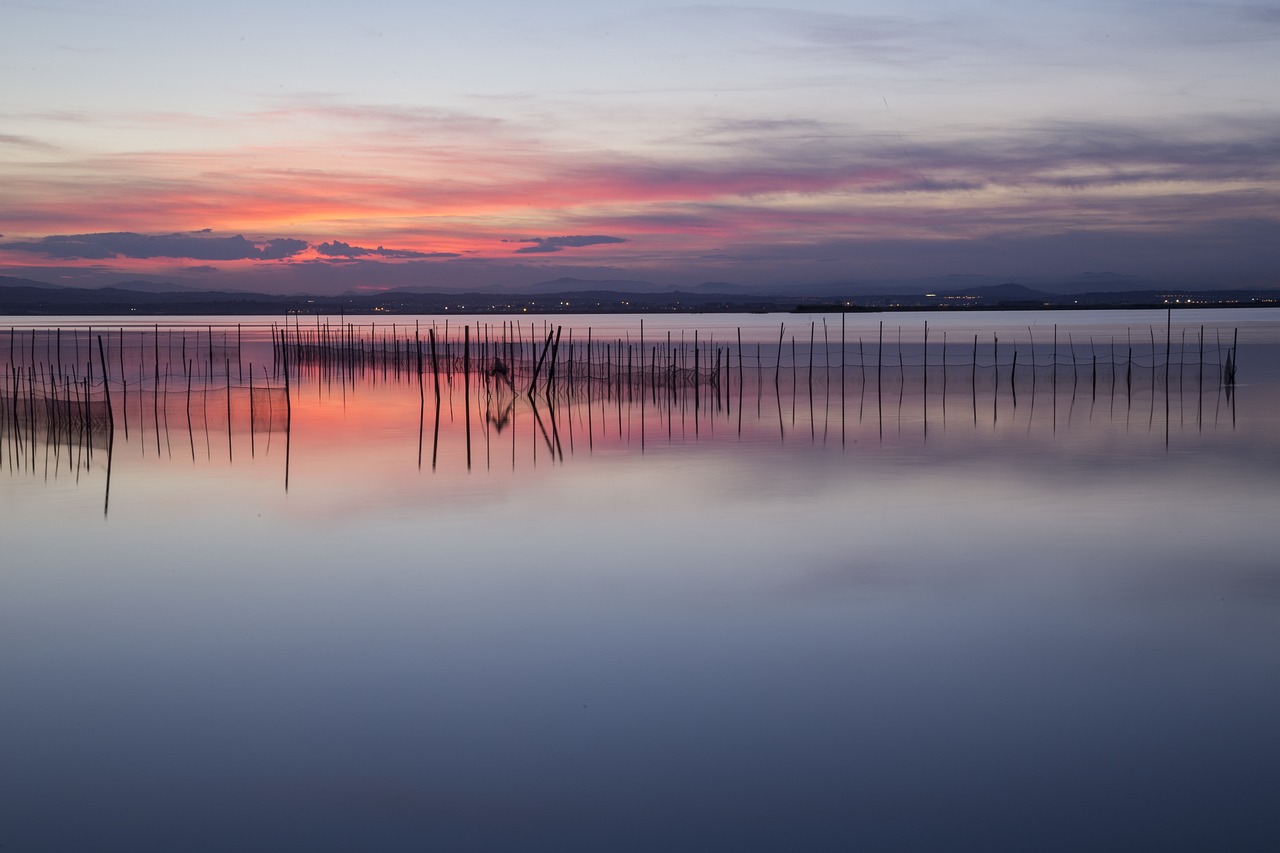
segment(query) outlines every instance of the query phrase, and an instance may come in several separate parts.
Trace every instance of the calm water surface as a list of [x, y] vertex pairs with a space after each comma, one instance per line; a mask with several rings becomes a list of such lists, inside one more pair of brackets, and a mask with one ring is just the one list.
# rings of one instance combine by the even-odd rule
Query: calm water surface
[[[293, 349], [288, 397], [269, 325], [200, 319], [161, 326], [66, 317], [33, 325], [0, 321], [8, 418], [0, 436], [4, 555], [0, 576], [0, 847], [17, 850], [272, 850], [1277, 849], [1280, 819], [1280, 312], [1147, 312], [860, 315], [834, 315], [645, 317], [518, 318], [524, 352], [541, 353], [547, 331], [563, 326], [556, 390], [528, 395], [511, 328], [500, 318], [452, 318], [447, 340], [460, 355], [459, 321], [492, 347], [469, 377], [443, 372], [437, 398], [426, 340], [433, 318], [416, 318], [425, 355], [420, 385], [411, 318], [347, 330], [388, 347], [329, 365]], [[38, 430], [12, 424], [43, 383], [59, 354], [46, 339], [62, 326], [63, 374], [102, 382], [96, 335], [112, 382], [114, 428], [45, 416]], [[496, 352], [516, 370], [516, 391], [483, 374]], [[687, 382], [695, 328], [704, 380]], [[1236, 386], [1222, 387], [1222, 364], [1235, 343]], [[583, 382], [589, 325], [595, 382]], [[290, 319], [294, 331], [315, 333], [315, 318]]]

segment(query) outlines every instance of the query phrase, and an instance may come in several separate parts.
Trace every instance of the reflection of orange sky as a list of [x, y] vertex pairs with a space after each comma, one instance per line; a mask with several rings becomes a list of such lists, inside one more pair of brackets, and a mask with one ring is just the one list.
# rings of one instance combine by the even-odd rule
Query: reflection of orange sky
[[[1158, 419], [1152, 416], [1150, 389], [1136, 388], [1130, 398], [1121, 387], [1093, 399], [1062, 378], [1056, 397], [1048, 384], [1022, 387], [1015, 401], [1003, 386], [995, 398], [990, 387], [978, 388], [976, 416], [967, 389], [955, 380], [944, 401], [936, 381], [928, 396], [914, 379], [903, 390], [896, 378], [887, 379], [882, 397], [871, 379], [864, 386], [851, 376], [842, 401], [836, 375], [829, 389], [819, 371], [811, 399], [804, 370], [800, 370], [793, 394], [790, 376], [783, 376], [778, 391], [768, 376], [760, 388], [748, 377], [740, 399], [734, 378], [729, 398], [717, 400], [711, 388], [701, 390], [697, 419], [691, 389], [673, 405], [662, 391], [656, 404], [651, 396], [619, 400], [595, 394], [590, 404], [582, 396], [567, 406], [562, 400], [553, 411], [544, 398], [535, 406], [521, 393], [508, 424], [500, 431], [485, 425], [486, 410], [499, 416], [509, 393], [487, 403], [483, 386], [473, 379], [470, 427], [474, 468], [483, 468], [487, 444], [491, 466], [509, 469], [514, 448], [517, 467], [532, 464], [535, 452], [545, 464], [554, 430], [567, 463], [575, 456], [687, 445], [749, 445], [765, 450], [789, 446], [836, 447], [925, 448], [929, 443], [956, 448], [999, 447], [1016, 434], [1021, 440], [1076, 449], [1120, 443], [1164, 452], [1163, 395], [1157, 392]], [[341, 387], [309, 380], [294, 386], [294, 447], [322, 447], [325, 459], [333, 453], [370, 462], [382, 458], [389, 469], [416, 463], [420, 396], [415, 382], [349, 388], [344, 402]], [[1194, 434], [1236, 429], [1215, 387], [1204, 398], [1198, 423], [1196, 396], [1191, 390], [1171, 402], [1172, 433], [1179, 442]], [[461, 376], [457, 376], [451, 393], [444, 381], [440, 409], [440, 469], [464, 470], [467, 422]], [[430, 376], [424, 385], [424, 454], [430, 459], [435, 410]]]
[[[479, 381], [472, 387], [471, 466], [467, 466], [466, 421], [461, 377], [455, 377], [451, 406], [448, 385], [444, 382], [436, 465], [432, 465], [435, 411], [431, 382], [425, 385], [425, 411], [420, 409], [417, 383], [371, 384], [368, 374], [343, 394], [341, 385], [306, 377], [293, 385], [289, 500], [338, 519], [394, 506], [409, 509], [447, 501], [494, 501], [513, 491], [532, 488], [543, 478], [558, 478], [560, 467], [589, 468], [606, 458], [627, 459], [639, 476], [645, 464], [670, 465], [689, 453], [714, 457], [723, 477], [750, 482], [750, 472], [781, 456], [807, 467], [847, 466], [850, 476], [877, 458], [955, 465], [995, 457], [1008, 462], [1116, 455], [1129, 461], [1167, 459], [1161, 399], [1149, 424], [1150, 394], [1137, 394], [1131, 404], [1108, 393], [1096, 403], [1060, 384], [1056, 413], [1050, 389], [1042, 382], [1033, 399], [1025, 386], [1017, 406], [1003, 390], [994, 409], [990, 388], [980, 389], [976, 422], [966, 389], [951, 387], [946, 406], [936, 385], [926, 406], [921, 387], [913, 381], [901, 396], [894, 381], [879, 398], [873, 380], [862, 387], [851, 378], [844, 402], [819, 381], [811, 404], [802, 372], [796, 397], [785, 374], [778, 394], [768, 376], [759, 394], [749, 377], [740, 399], [735, 391], [727, 407], [705, 394], [696, 428], [691, 394], [673, 408], [624, 402], [597, 397], [557, 408], [555, 447], [551, 411], [544, 401], [535, 412], [522, 394], [510, 423], [500, 432], [484, 425], [485, 395]], [[1173, 406], [1172, 449], [1180, 453], [1206, 447], [1268, 447], [1276, 420], [1275, 401], [1253, 400], [1250, 422], [1235, 424], [1212, 392], [1201, 425], [1192, 394]], [[207, 435], [200, 414], [195, 417], [196, 477], [208, 468], [240, 470], [282, 489], [286, 436], [283, 430], [256, 434], [253, 460], [247, 430], [234, 429], [234, 461], [229, 461], [220, 402], [210, 409]], [[130, 441], [117, 440], [117, 478], [138, 463], [186, 472], [191, 469], [180, 399], [160, 445], [173, 450], [156, 457], [149, 417], [133, 421]]]
[[[754, 488], [752, 474], [784, 456], [803, 468], [839, 468], [856, 480], [861, 465], [893, 458], [931, 465], [988, 464], [993, 457], [1014, 467], [1101, 457], [1162, 465], [1167, 456], [1216, 448], [1216, 452], [1270, 454], [1280, 416], [1275, 384], [1262, 380], [1241, 389], [1239, 416], [1212, 382], [1200, 401], [1189, 374], [1185, 393], [1172, 396], [1167, 446], [1163, 384], [1152, 397], [1150, 377], [1140, 371], [1130, 397], [1122, 379], [1114, 389], [1104, 380], [1095, 400], [1086, 373], [1075, 383], [1064, 369], [1056, 389], [1044, 378], [1034, 387], [1024, 374], [1015, 402], [1004, 379], [997, 390], [982, 376], [972, 398], [966, 370], [953, 371], [946, 395], [936, 378], [926, 393], [913, 366], [904, 388], [896, 370], [889, 371], [880, 394], [875, 376], [850, 369], [843, 397], [837, 371], [817, 373], [812, 398], [808, 393], [807, 365], [783, 369], [776, 389], [771, 370], [758, 377], [748, 361], [741, 397], [734, 369], [727, 402], [704, 387], [696, 420], [691, 388], [672, 405], [666, 388], [654, 398], [608, 399], [598, 390], [554, 409], [540, 396], [537, 411], [523, 392], [502, 431], [484, 422], [489, 400], [511, 401], [510, 392], [490, 398], [477, 376], [471, 392], [471, 466], [468, 470], [465, 395], [461, 376], [442, 380], [439, 439], [434, 470], [435, 398], [429, 373], [421, 395], [415, 377], [367, 369], [352, 383], [306, 371], [291, 384], [292, 431], [286, 436], [277, 407], [274, 431], [249, 434], [247, 397], [239, 385], [228, 448], [224, 378], [217, 377], [206, 406], [198, 385], [193, 397], [193, 436], [189, 439], [180, 375], [170, 382], [169, 411], [157, 441], [149, 397], [129, 394], [130, 430], [126, 439], [118, 392], [113, 493], [123, 502], [136, 501], [148, 478], [211, 477], [211, 490], [247, 477], [272, 494], [283, 493], [286, 446], [289, 452], [289, 502], [325, 517], [337, 518], [399, 507], [408, 511], [445, 502], [491, 502], [560, 475], [561, 466], [593, 470], [606, 458], [620, 460], [634, 476], [644, 476], [645, 465], [678, 465], [689, 453], [708, 458], [716, 476]], [[1267, 351], [1248, 346], [1241, 357], [1246, 364], [1262, 364]], [[98, 446], [94, 471], [101, 473], [103, 447]], [[204, 488], [182, 492], [204, 499]]]

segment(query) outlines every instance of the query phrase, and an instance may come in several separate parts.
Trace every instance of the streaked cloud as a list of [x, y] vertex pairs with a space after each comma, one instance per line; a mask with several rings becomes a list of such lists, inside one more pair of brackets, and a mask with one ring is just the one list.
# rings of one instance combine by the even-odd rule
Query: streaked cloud
[[27, 136], [12, 134], [0, 134], [0, 145], [40, 152], [52, 152], [58, 150], [58, 146], [42, 140]]

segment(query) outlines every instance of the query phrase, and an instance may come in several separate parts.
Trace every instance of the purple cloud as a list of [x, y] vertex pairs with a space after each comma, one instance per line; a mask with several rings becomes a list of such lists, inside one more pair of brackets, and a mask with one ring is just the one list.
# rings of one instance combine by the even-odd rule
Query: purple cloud
[[331, 258], [348, 258], [373, 257], [387, 259], [416, 259], [439, 258], [454, 258], [459, 257], [459, 253], [437, 252], [421, 252], [412, 250], [388, 249], [380, 245], [375, 249], [351, 245], [341, 241], [335, 240], [331, 242], [324, 242], [317, 245], [316, 250], [320, 255]]
[[561, 251], [566, 248], [573, 248], [601, 244], [614, 244], [628, 242], [623, 238], [601, 235], [573, 235], [542, 238], [533, 238], [511, 241], [506, 240], [502, 242], [515, 242], [533, 244], [514, 250], [518, 254], [551, 253]]
[[271, 239], [260, 245], [238, 235], [230, 237], [199, 237], [186, 234], [147, 235], [130, 232], [108, 232], [76, 235], [50, 235], [34, 241], [6, 243], [3, 248], [13, 251], [22, 251], [57, 259], [166, 258], [188, 258], [196, 260], [223, 261], [248, 259], [259, 260], [276, 260], [291, 257], [304, 251], [308, 246], [306, 241], [290, 238]]

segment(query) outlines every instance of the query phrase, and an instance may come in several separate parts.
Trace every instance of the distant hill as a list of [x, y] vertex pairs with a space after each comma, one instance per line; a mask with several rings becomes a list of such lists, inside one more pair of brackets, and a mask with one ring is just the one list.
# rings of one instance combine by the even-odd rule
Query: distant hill
[[1066, 294], [1096, 293], [1111, 291], [1117, 292], [1126, 291], [1152, 291], [1161, 287], [1160, 283], [1138, 276], [1108, 272], [1084, 272], [1068, 279], [1052, 282], [1052, 286], [1056, 291]]
[[65, 285], [58, 285], [29, 279], [7, 276], [0, 276], [0, 287], [19, 287], [41, 289], [65, 289]]
[[1228, 307], [1257, 305], [1280, 306], [1280, 290], [1104, 289], [1063, 295], [1014, 283], [974, 284], [950, 289], [851, 294], [852, 282], [828, 284], [832, 296], [797, 287], [754, 288], [720, 282], [707, 282], [688, 289], [660, 288], [650, 282], [621, 280], [603, 281], [563, 278], [530, 286], [522, 291], [470, 291], [402, 290], [332, 296], [195, 290], [165, 283], [126, 281], [114, 286], [92, 288], [70, 287], [0, 275], [0, 315], [52, 316], [70, 314], [97, 315], [223, 315], [421, 313], [598, 313], [746, 311], [750, 312], [948, 310], [1014, 310], [1099, 308]]
[[598, 292], [602, 291], [619, 292], [654, 293], [665, 289], [650, 282], [639, 280], [587, 280], [570, 277], [562, 277], [557, 279], [523, 286], [512, 287], [503, 291], [509, 293], [557, 293]]
[[117, 290], [124, 290], [143, 293], [192, 293], [199, 292], [199, 289], [167, 282], [155, 282], [140, 280], [131, 280], [104, 286], [97, 286], [92, 289], [103, 289], [108, 287]]
[[998, 302], [1034, 302], [1043, 303], [1061, 301], [1061, 295], [1035, 289], [1016, 283], [1003, 283], [995, 285], [985, 285], [966, 287], [939, 292], [947, 296], [961, 296], [976, 297], [985, 301]]
[[724, 282], [704, 282], [687, 289], [691, 292], [715, 294], [740, 294], [759, 293], [760, 289], [739, 284]]

